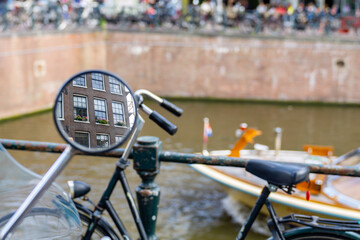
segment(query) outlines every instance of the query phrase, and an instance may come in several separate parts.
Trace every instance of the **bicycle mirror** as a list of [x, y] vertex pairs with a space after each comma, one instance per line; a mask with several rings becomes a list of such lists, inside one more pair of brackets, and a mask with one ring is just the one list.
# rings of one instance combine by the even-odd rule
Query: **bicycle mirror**
[[135, 127], [137, 118], [137, 109], [134, 95], [127, 83], [118, 77], [111, 73], [99, 70], [89, 70], [77, 74], [70, 78], [62, 87], [57, 95], [53, 111], [54, 120], [59, 132], [66, 141], [75, 148], [81, 151], [94, 154], [108, 151], [117, 147], [124, 143], [128, 138]]

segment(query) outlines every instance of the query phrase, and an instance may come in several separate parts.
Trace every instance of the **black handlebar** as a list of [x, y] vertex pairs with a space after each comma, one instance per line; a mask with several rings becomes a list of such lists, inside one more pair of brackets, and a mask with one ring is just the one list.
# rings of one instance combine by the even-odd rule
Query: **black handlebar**
[[155, 111], [153, 111], [149, 116], [149, 118], [155, 122], [155, 123], [166, 131], [171, 135], [174, 135], [177, 131], [177, 126], [172, 123], [162, 116], [162, 115]]
[[162, 99], [163, 101], [160, 105], [178, 117], [180, 117], [182, 115], [183, 111], [182, 109], [178, 107], [174, 104], [170, 102], [165, 99]]

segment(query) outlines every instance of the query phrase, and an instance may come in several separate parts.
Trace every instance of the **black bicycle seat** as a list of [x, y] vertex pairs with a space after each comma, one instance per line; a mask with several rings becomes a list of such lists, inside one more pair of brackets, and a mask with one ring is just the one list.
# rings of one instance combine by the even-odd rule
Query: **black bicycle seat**
[[309, 179], [309, 168], [306, 166], [298, 164], [281, 163], [261, 160], [248, 160], [246, 167], [246, 171], [247, 171], [263, 179], [272, 184], [279, 186], [291, 186], [307, 180]]

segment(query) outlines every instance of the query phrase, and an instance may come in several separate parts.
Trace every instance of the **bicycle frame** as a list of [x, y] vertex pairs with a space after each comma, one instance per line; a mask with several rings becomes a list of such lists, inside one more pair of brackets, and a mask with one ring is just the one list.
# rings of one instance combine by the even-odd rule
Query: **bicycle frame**
[[260, 211], [265, 203], [267, 207], [271, 218], [274, 222], [276, 231], [279, 235], [280, 239], [284, 240], [284, 237], [277, 223], [277, 219], [275, 211], [268, 198], [271, 192], [275, 192], [278, 188], [277, 186], [269, 184], [269, 185], [265, 186], [263, 189], [254, 206], [250, 213], [250, 214], [246, 222], [242, 227], [237, 237], [236, 236], [236, 240], [244, 240], [249, 232], [253, 223], [258, 215], [259, 215]]

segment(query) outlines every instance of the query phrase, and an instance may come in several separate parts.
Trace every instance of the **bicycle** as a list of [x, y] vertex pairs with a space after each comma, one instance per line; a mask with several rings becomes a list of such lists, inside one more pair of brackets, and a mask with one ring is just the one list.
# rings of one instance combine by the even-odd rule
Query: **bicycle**
[[[149, 97], [177, 116], [181, 116], [182, 110], [170, 103], [145, 90], [139, 90], [133, 94], [129, 87], [119, 78], [107, 72], [97, 70], [78, 73], [68, 80], [57, 96], [54, 109], [54, 120], [59, 131], [69, 145], [55, 164], [44, 177], [39, 188], [35, 189], [30, 200], [26, 200], [24, 205], [9, 220], [7, 230], [11, 231], [25, 216], [24, 212], [29, 213], [31, 208], [44, 190], [62, 170], [73, 155], [83, 152], [96, 155], [112, 150], [130, 138], [119, 161], [117, 162], [115, 171], [98, 204], [94, 204], [84, 196], [91, 190], [89, 186], [80, 182], [72, 182], [72, 199], [83, 198], [93, 205], [94, 211], [74, 200], [85, 228], [82, 239], [95, 239], [94, 233], [98, 234], [98, 238], [107, 237], [111, 239], [131, 239], [131, 238], [112, 205], [110, 199], [117, 182], [121, 182], [131, 212], [141, 239], [149, 239], [147, 235], [132, 196], [123, 170], [129, 165], [128, 158], [145, 120], [136, 112], [138, 108], [142, 110], [161, 127], [173, 136], [178, 128], [156, 112], [147, 107], [143, 102], [143, 96]], [[303, 165], [283, 164], [258, 160], [248, 160], [246, 167], [247, 171], [267, 181], [268, 185], [264, 187], [247, 221], [241, 229], [236, 239], [245, 239], [254, 221], [263, 205], [266, 205], [270, 215], [269, 227], [273, 236], [269, 239], [360, 239], [360, 224], [356, 221], [339, 221], [299, 215], [292, 215], [280, 218], [277, 215], [268, 198], [271, 192], [281, 189], [290, 194], [294, 185], [309, 179], [309, 168]], [[106, 209], [120, 234], [119, 237], [113, 227], [101, 215]], [[112, 110], [113, 115], [107, 113], [109, 106], [107, 102], [113, 103]], [[101, 133], [95, 132], [83, 133], [92, 129], [97, 129], [103, 131]], [[5, 239], [7, 232], [1, 231], [1, 238]], [[93, 106], [87, 103], [90, 98], [94, 100]], [[83, 128], [76, 131], [75, 124]], [[97, 90], [86, 91], [91, 86]], [[107, 127], [113, 131], [105, 134]], [[111, 95], [107, 94], [105, 89], [110, 89]], [[123, 108], [119, 107], [118, 103], [124, 103]], [[117, 133], [120, 139], [115, 138]]]

